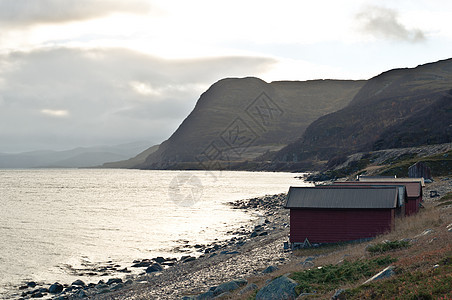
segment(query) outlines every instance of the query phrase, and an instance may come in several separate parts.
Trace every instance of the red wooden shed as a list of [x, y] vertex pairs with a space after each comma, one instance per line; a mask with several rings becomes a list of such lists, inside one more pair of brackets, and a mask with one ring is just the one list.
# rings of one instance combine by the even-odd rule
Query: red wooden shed
[[388, 186], [403, 185], [405, 186], [407, 195], [405, 205], [405, 215], [407, 216], [415, 214], [419, 212], [420, 203], [422, 202], [422, 187], [421, 182], [417, 181], [398, 181], [394, 180], [388, 181], [373, 181], [367, 180], [365, 181], [352, 181], [338, 182], [334, 182], [334, 185], [342, 185], [340, 186], [347, 185], [354, 186], [361, 185], [377, 185], [379, 186], [384, 185]]
[[337, 188], [324, 186], [316, 187], [290, 187], [285, 207], [290, 209], [290, 240], [291, 244], [303, 243], [307, 240], [311, 243], [331, 243], [371, 238], [394, 229], [395, 214], [398, 204], [398, 187], [362, 188], [347, 187]]

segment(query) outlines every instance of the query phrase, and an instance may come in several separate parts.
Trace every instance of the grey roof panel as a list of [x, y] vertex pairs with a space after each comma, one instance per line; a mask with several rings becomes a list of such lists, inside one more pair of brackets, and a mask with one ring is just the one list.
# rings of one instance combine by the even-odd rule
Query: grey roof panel
[[355, 208], [362, 209], [378, 209], [393, 208], [397, 207], [398, 197], [399, 192], [397, 187], [361, 188], [348, 187], [338, 188], [339, 187], [332, 188], [325, 186], [320, 187], [290, 187], [285, 207], [288, 208], [326, 208], [349, 209]]
[[369, 185], [353, 185], [347, 184], [349, 185], [343, 185], [342, 186], [340, 182], [334, 182], [334, 184], [329, 186], [330, 187], [339, 187], [337, 188], [346, 187], [352, 187], [350, 186], [361, 188], [371, 188], [392, 187], [397, 187], [398, 189], [398, 206], [403, 206], [406, 201], [406, 199], [405, 195], [407, 194], [406, 187], [405, 185], [395, 185], [397, 184], [391, 185], [372, 185], [372, 183], [369, 183]]

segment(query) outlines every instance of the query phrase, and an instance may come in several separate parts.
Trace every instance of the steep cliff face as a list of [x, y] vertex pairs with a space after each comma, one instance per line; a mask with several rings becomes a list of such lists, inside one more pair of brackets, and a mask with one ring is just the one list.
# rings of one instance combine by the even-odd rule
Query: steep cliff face
[[157, 151], [149, 155], [140, 168], [159, 169], [216, 169], [253, 159], [269, 151], [276, 151], [294, 141], [302, 135], [307, 126], [319, 117], [346, 107], [363, 85], [365, 81], [318, 80], [301, 82], [293, 81], [276, 82], [268, 83], [257, 78], [240, 78], [223, 79], [212, 85], [206, 92], [202, 94], [194, 109], [169, 139], [162, 143]]
[[439, 143], [452, 142], [452, 59], [415, 67], [411, 69], [397, 69], [386, 72], [369, 80], [356, 95], [349, 105], [342, 109], [319, 118], [307, 128], [301, 139], [279, 151], [272, 159], [278, 161], [288, 161], [288, 158], [295, 157], [300, 161], [324, 162], [350, 153], [399, 147], [409, 147]]

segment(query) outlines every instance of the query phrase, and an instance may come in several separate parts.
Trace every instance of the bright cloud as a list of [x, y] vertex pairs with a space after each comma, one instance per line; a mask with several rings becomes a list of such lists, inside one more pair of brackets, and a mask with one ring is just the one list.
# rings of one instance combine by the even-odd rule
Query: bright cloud
[[356, 17], [358, 21], [362, 24], [362, 29], [364, 32], [379, 38], [386, 38], [411, 42], [421, 42], [426, 40], [425, 34], [422, 30], [415, 28], [409, 29], [399, 21], [398, 14], [395, 10], [377, 6], [368, 6], [358, 13]]
[[68, 23], [66, 22], [78, 21], [96, 18], [106, 16], [115, 13], [127, 13], [140, 14], [147, 13], [150, 9], [149, 2], [141, 0], [130, 0], [126, 1], [116, 0], [45, 0], [2, 0], [0, 3], [0, 23], [7, 27], [26, 26], [37, 24]]
[[139, 140], [148, 140], [152, 143], [158, 143], [169, 137], [193, 108], [200, 95], [214, 82], [223, 77], [244, 77], [267, 69], [274, 63], [274, 59], [251, 57], [223, 57], [199, 59], [167, 60], [124, 49], [94, 49], [90, 50], [60, 48], [27, 52], [17, 52], [6, 55], [0, 55], [0, 63], [9, 62], [9, 69], [0, 69], [0, 77], [4, 79], [4, 84], [0, 88], [2, 107], [0, 111], [0, 144], [7, 145], [13, 142], [17, 135], [23, 140], [34, 140], [43, 141], [41, 148], [49, 147], [48, 139], [55, 145], [59, 143], [74, 147], [82, 145], [86, 146], [100, 143], [111, 144]]
[[69, 115], [69, 112], [67, 110], [63, 110], [45, 109], [40, 110], [40, 111], [42, 114], [54, 117], [65, 117]]

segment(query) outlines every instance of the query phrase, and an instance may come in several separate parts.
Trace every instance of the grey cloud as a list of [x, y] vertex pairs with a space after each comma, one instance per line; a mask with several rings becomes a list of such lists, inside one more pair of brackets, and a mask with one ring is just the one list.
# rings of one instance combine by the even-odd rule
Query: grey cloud
[[[214, 82], [225, 77], [240, 77], [252, 75], [263, 71], [274, 63], [273, 59], [250, 57], [222, 57], [191, 60], [166, 60], [122, 49], [81, 50], [76, 49], [59, 48], [25, 53], [17, 52], [0, 56], [0, 65], [8, 63], [8, 68], [0, 69], [0, 151], [14, 151], [14, 144], [30, 145], [26, 148], [53, 148], [58, 149], [71, 147], [118, 143], [145, 139], [151, 142], [160, 142], [170, 135], [193, 108], [201, 93]], [[141, 93], [132, 87], [135, 81], [158, 92], [155, 93]], [[67, 111], [67, 113], [54, 113], [60, 111]]]
[[388, 8], [375, 6], [367, 6], [360, 12], [356, 16], [357, 21], [360, 22], [361, 30], [366, 33], [374, 36], [378, 38], [383, 38], [411, 42], [423, 42], [426, 38], [424, 32], [419, 29], [409, 29], [398, 20], [398, 13], [394, 10]]
[[59, 23], [66, 22], [89, 19], [108, 15], [116, 12], [135, 13], [141, 13], [148, 12], [150, 9], [148, 1], [142, 0], [130, 0], [126, 1], [120, 0], [2, 0], [0, 3], [0, 23], [4, 26], [24, 26], [45, 23]]

